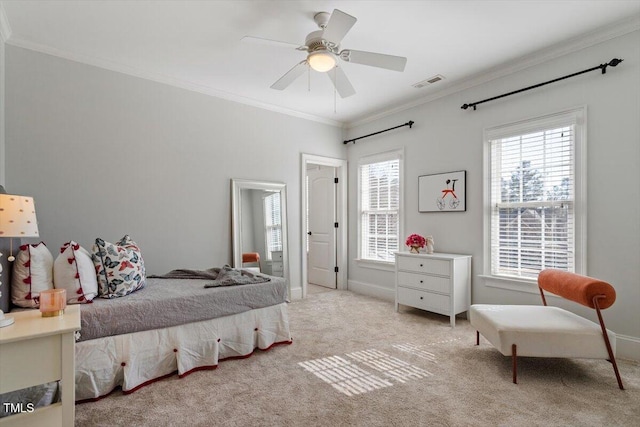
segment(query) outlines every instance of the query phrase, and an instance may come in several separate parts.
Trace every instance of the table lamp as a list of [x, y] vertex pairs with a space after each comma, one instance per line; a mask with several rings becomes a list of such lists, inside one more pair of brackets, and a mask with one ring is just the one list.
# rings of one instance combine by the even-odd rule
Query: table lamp
[[[39, 235], [33, 198], [18, 195], [4, 194], [4, 189], [0, 185], [0, 238], [13, 238], [38, 237]], [[11, 325], [15, 320], [11, 317], [6, 317], [0, 309], [0, 327]], [[12, 240], [10, 242], [10, 256], [7, 258], [10, 262], [14, 260]], [[0, 272], [3, 270], [0, 264]]]

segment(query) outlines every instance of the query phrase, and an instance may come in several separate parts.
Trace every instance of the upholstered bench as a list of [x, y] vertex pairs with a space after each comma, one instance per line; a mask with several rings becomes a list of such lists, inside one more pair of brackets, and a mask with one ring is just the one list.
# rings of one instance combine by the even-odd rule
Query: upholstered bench
[[[513, 360], [513, 382], [517, 384], [517, 356], [567, 358], [600, 358], [608, 360], [612, 363], [620, 390], [623, 386], [615, 359], [615, 334], [605, 328], [600, 310], [610, 307], [615, 300], [615, 291], [611, 285], [597, 279], [556, 270], [544, 270], [537, 279], [544, 306], [475, 304], [470, 307], [469, 315], [470, 323], [476, 330], [476, 344], [479, 345], [480, 333], [505, 356], [511, 355]], [[543, 289], [596, 310], [600, 325], [561, 308], [547, 306]]]

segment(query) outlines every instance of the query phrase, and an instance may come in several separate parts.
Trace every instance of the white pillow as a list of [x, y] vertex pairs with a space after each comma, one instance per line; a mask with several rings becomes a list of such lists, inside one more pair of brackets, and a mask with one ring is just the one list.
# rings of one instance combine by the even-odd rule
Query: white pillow
[[60, 247], [60, 252], [53, 265], [54, 287], [58, 289], [66, 289], [67, 303], [71, 304], [91, 302], [98, 292], [98, 287], [95, 269], [91, 256], [87, 250], [82, 247], [76, 241], [71, 241]]
[[21, 307], [32, 308], [39, 308], [39, 293], [48, 289], [53, 289], [53, 258], [45, 243], [41, 242], [35, 245], [22, 245], [16, 259], [13, 264], [12, 287], [12, 300], [13, 304]]

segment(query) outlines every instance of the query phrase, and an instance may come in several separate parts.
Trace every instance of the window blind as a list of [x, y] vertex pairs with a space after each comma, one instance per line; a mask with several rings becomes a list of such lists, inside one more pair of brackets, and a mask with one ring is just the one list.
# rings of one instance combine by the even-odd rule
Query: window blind
[[575, 272], [575, 125], [571, 120], [564, 126], [555, 125], [539, 130], [529, 130], [525, 133], [490, 140], [491, 158], [491, 274], [527, 278], [536, 278], [539, 272], [547, 267]]
[[400, 160], [396, 158], [372, 163], [360, 164], [361, 243], [361, 258], [365, 259], [390, 262], [394, 261], [394, 252], [399, 251], [399, 220], [400, 198]]
[[280, 205], [280, 193], [276, 192], [265, 197], [264, 198], [265, 224], [265, 237], [267, 249], [267, 259], [271, 259], [271, 251], [282, 251], [282, 226]]

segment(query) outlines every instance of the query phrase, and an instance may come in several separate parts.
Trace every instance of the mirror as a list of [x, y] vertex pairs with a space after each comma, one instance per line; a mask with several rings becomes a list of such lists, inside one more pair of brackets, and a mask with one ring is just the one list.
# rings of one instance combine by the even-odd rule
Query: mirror
[[271, 275], [283, 277], [289, 279], [286, 205], [286, 185], [282, 183], [232, 179], [232, 228], [233, 250], [233, 268], [245, 268]]

